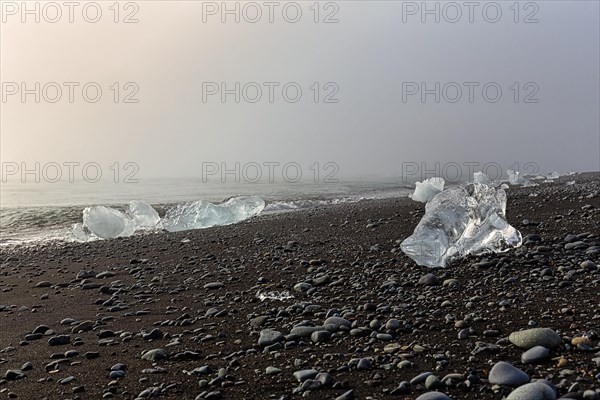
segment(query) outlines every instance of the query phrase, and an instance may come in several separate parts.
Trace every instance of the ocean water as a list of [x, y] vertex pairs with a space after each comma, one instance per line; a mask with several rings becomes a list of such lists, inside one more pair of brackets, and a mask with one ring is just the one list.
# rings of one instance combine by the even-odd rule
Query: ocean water
[[137, 183], [117, 183], [107, 182], [89, 183], [84, 181], [55, 183], [10, 181], [0, 184], [0, 246], [30, 244], [51, 241], [73, 241], [72, 225], [82, 221], [82, 212], [85, 207], [93, 205], [104, 205], [124, 209], [129, 201], [140, 200], [150, 204], [163, 216], [168, 206], [198, 200], [204, 200], [219, 203], [231, 197], [250, 195], [260, 196], [268, 203], [263, 213], [282, 212], [370, 199], [405, 196], [413, 190], [399, 178], [358, 180], [341, 180], [335, 183], [291, 183], [285, 182], [243, 183], [204, 182], [199, 179], [165, 179], [141, 180]]

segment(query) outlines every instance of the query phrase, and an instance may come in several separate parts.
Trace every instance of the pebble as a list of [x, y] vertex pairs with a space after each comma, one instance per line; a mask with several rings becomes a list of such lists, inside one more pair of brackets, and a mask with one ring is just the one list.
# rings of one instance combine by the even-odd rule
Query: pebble
[[285, 340], [284, 336], [281, 332], [271, 329], [264, 329], [266, 330], [261, 330], [258, 341], [258, 345], [262, 347], [270, 346], [271, 345]]
[[508, 395], [507, 400], [556, 400], [556, 394], [554, 390], [549, 386], [543, 383], [536, 382], [525, 384], [519, 387], [514, 390]]
[[406, 381], [402, 381], [397, 388], [394, 389], [389, 393], [394, 396], [399, 395], [405, 395], [410, 393], [411, 391], [411, 387], [410, 383]]
[[145, 360], [155, 361], [162, 360], [168, 358], [168, 353], [163, 349], [153, 349], [144, 353], [141, 358]]
[[335, 398], [335, 400], [352, 400], [355, 398], [354, 394], [354, 390], [350, 390], [343, 393], [343, 394]]
[[551, 349], [556, 347], [562, 343], [561, 337], [553, 330], [549, 328], [533, 328], [525, 330], [512, 332], [509, 336], [509, 341], [515, 345], [521, 348], [529, 349], [536, 346], [542, 346]]
[[450, 399], [446, 394], [439, 392], [428, 392], [423, 394], [416, 398], [416, 400], [450, 400]]
[[16, 380], [24, 378], [27, 375], [20, 370], [7, 370], [5, 374], [5, 379], [10, 380]]
[[423, 372], [412, 379], [410, 380], [410, 384], [412, 385], [416, 385], [422, 383], [426, 381], [427, 377], [428, 377], [434, 374], [431, 372]]
[[125, 371], [119, 370], [114, 370], [109, 373], [109, 378], [112, 379], [116, 379], [123, 378], [125, 375]]
[[428, 273], [420, 278], [418, 282], [419, 285], [430, 286], [435, 286], [439, 285], [440, 281], [440, 279], [435, 275], [431, 273]]
[[307, 370], [302, 370], [294, 372], [293, 375], [297, 380], [297, 381], [301, 383], [308, 379], [312, 379], [316, 377], [318, 373], [319, 372], [314, 369], [305, 369]]
[[204, 285], [204, 289], [216, 289], [221, 288], [225, 285], [221, 282], [212, 282]]
[[279, 368], [277, 368], [272, 366], [268, 366], [265, 371], [266, 375], [273, 375], [281, 373], [283, 371]]
[[425, 387], [430, 390], [434, 390], [441, 389], [445, 386], [442, 382], [438, 377], [434, 375], [431, 375], [426, 378], [425, 383]]
[[333, 316], [328, 318], [324, 321], [324, 327], [327, 326], [333, 326], [335, 330], [339, 330], [341, 326], [344, 326], [350, 328], [351, 326], [351, 322], [344, 318], [338, 317]]
[[536, 364], [544, 361], [548, 359], [550, 355], [550, 351], [548, 348], [541, 346], [535, 346], [523, 353], [521, 357], [521, 362], [524, 364]]
[[48, 340], [48, 345], [51, 346], [55, 346], [69, 344], [70, 342], [70, 336], [68, 335], [60, 335], [52, 337]]
[[528, 382], [530, 379], [528, 375], [524, 372], [518, 368], [506, 362], [500, 361], [493, 366], [489, 373], [488, 379], [490, 383], [494, 384], [510, 386], [516, 387]]
[[316, 331], [311, 334], [311, 340], [315, 343], [320, 343], [328, 341], [332, 334], [328, 331], [324, 330], [319, 330], [321, 331]]

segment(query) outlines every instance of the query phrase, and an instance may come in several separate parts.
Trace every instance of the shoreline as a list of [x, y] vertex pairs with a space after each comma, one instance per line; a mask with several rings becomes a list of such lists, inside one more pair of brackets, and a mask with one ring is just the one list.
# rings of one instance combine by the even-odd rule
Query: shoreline
[[[419, 267], [399, 250], [399, 242], [410, 235], [423, 214], [424, 205], [405, 198], [377, 199], [264, 215], [233, 225], [173, 233], [156, 233], [102, 241], [0, 250], [0, 388], [21, 398], [73, 399], [98, 398], [134, 399], [147, 397], [197, 399], [300, 399], [299, 387], [314, 385], [308, 397], [334, 399], [351, 390], [355, 399], [414, 398], [436, 389], [456, 399], [502, 399], [512, 388], [489, 382], [489, 369], [502, 360], [524, 371], [530, 379], [549, 379], [561, 395], [600, 390], [600, 339], [600, 305], [596, 299], [600, 286], [600, 172], [561, 177], [555, 183], [507, 189], [507, 218], [524, 236], [524, 246], [506, 253], [464, 258], [441, 270]], [[562, 338], [546, 359], [531, 365], [520, 362], [523, 351], [507, 340], [512, 332], [535, 327], [549, 327]], [[313, 369], [321, 373], [322, 383], [300, 383], [293, 372]], [[259, 301], [256, 291], [291, 292], [293, 299]], [[325, 329], [325, 320], [336, 315], [340, 326]], [[5, 371], [20, 370], [27, 376], [14, 380]], [[429, 371], [443, 383], [418, 378]], [[571, 345], [572, 338], [587, 337], [584, 344]], [[572, 187], [564, 183], [576, 179]]]

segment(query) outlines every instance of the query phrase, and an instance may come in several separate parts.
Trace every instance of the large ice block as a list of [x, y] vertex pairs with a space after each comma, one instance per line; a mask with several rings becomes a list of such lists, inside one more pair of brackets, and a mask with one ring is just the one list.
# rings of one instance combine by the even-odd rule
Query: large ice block
[[83, 227], [87, 228], [91, 233], [100, 238], [105, 239], [128, 236], [133, 234], [136, 227], [135, 223], [125, 214], [115, 209], [102, 206], [87, 207], [83, 211]]
[[429, 201], [436, 195], [444, 190], [444, 186], [445, 182], [443, 178], [439, 177], [433, 177], [420, 182], [416, 182], [415, 192], [410, 196], [412, 200], [425, 203]]
[[501, 189], [497, 189], [488, 185], [475, 182], [463, 187], [450, 188], [440, 193], [425, 205], [425, 214], [415, 229], [412, 235], [401, 243], [401, 249], [418, 264], [430, 267], [444, 267], [452, 258], [472, 254], [478, 254], [504, 251], [512, 247], [517, 247], [521, 245], [522, 240], [520, 232], [508, 224], [505, 216], [506, 202], [506, 193]]
[[258, 197], [251, 196], [249, 197], [238, 197], [229, 199], [227, 202], [216, 205], [202, 200], [184, 204], [178, 205], [168, 210], [166, 214], [157, 226], [171, 232], [206, 228], [219, 225], [227, 225], [242, 221], [258, 214], [265, 208], [265, 201]]

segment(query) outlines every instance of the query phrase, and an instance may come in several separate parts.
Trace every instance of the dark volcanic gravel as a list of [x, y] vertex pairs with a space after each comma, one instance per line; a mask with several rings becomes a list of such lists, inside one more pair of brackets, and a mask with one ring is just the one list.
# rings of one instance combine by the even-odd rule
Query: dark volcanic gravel
[[275, 215], [266, 215], [232, 226], [171, 234], [163, 233], [82, 244], [50, 244], [39, 247], [2, 248], [0, 256], [0, 398], [39, 399], [167, 399], [388, 399], [511, 399], [600, 399], [600, 173], [564, 176], [555, 183], [508, 190], [507, 218], [524, 236], [524, 246], [506, 253], [461, 259], [444, 269], [421, 268], [401, 252], [398, 244], [410, 234], [424, 213], [424, 205], [407, 199], [376, 200]]

